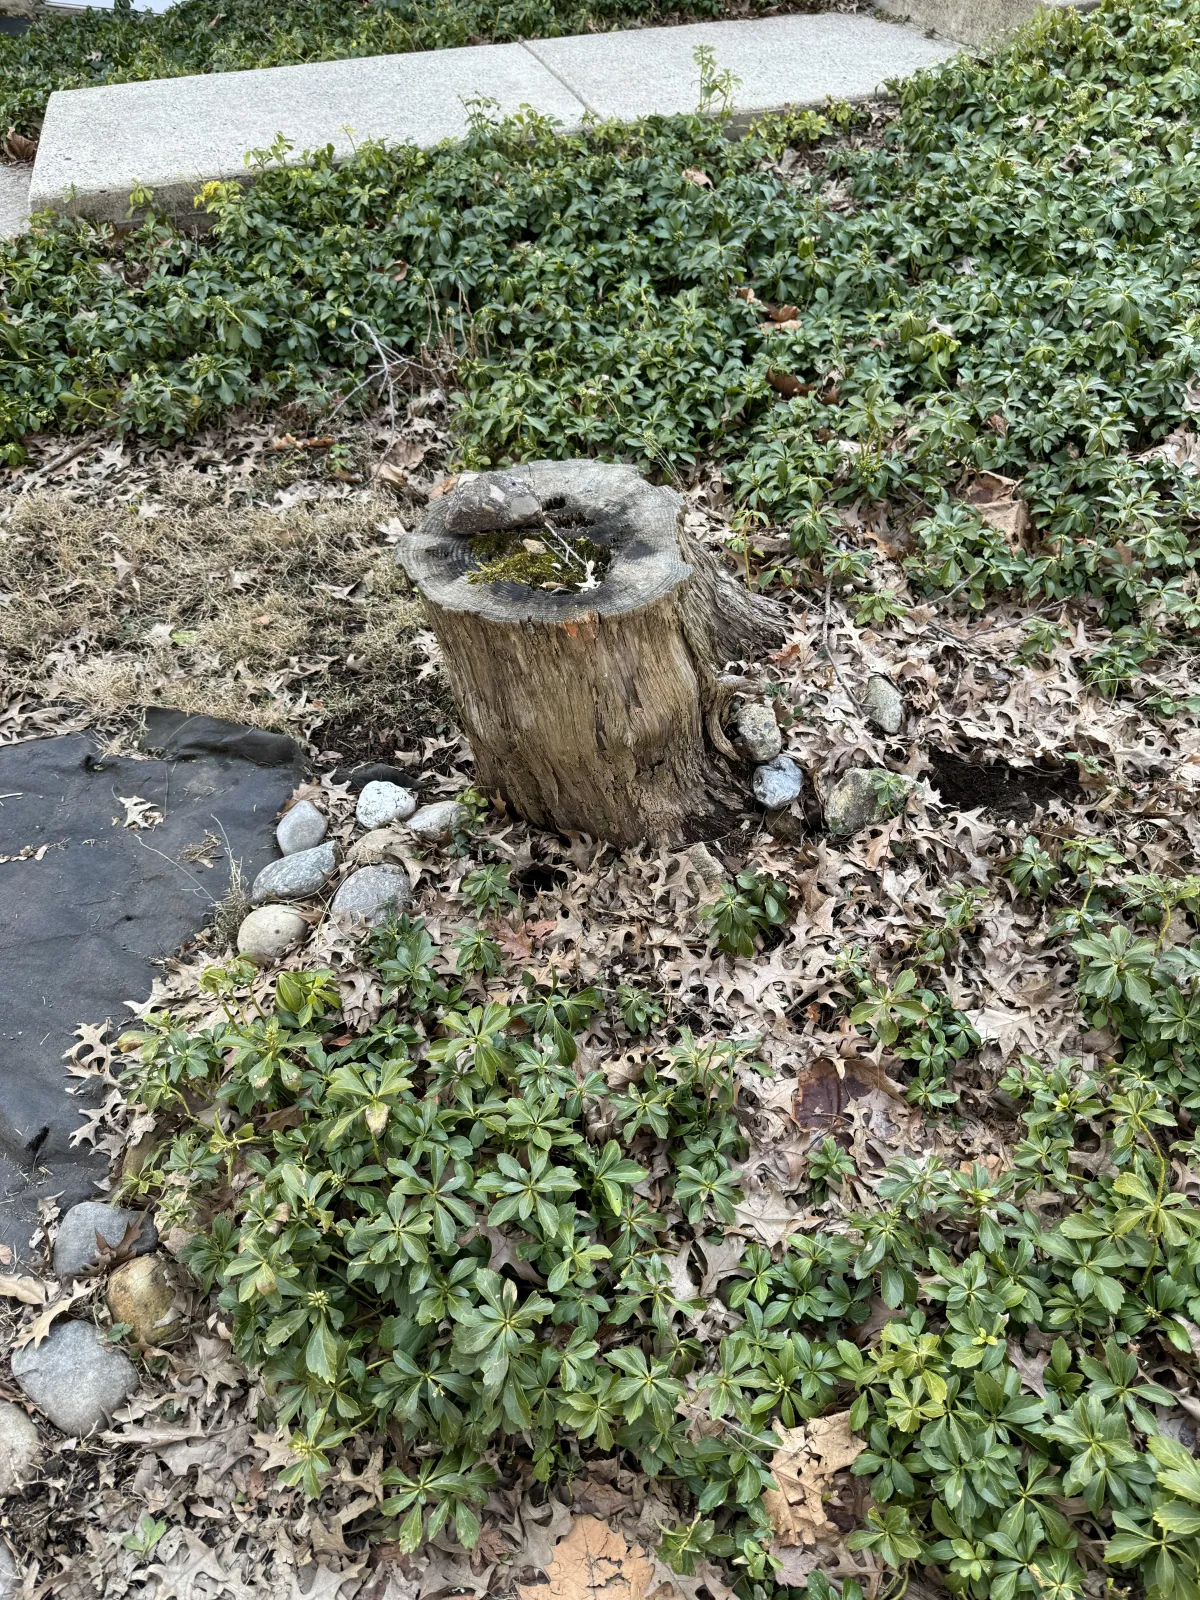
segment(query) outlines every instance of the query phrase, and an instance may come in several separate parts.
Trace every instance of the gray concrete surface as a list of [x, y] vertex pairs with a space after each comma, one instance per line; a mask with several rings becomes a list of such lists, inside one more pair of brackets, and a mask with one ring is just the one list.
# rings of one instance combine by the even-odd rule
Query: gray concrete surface
[[731, 69], [741, 81], [733, 99], [736, 113], [747, 116], [787, 105], [811, 106], [831, 97], [857, 99], [874, 94], [889, 78], [902, 77], [954, 54], [955, 46], [930, 40], [917, 32], [866, 16], [831, 14], [785, 16], [729, 23], [707, 23], [528, 42], [525, 48], [555, 72], [595, 113], [626, 121], [654, 113], [677, 114], [697, 109], [701, 78], [693, 55], [698, 46], [711, 46], [718, 70]]
[[[87, 10], [99, 10], [110, 11], [114, 9], [114, 0], [71, 0], [66, 3], [56, 3], [56, 0], [49, 0], [45, 7], [46, 11], [58, 15], [75, 15]], [[179, 0], [134, 0], [133, 7], [134, 12], [146, 12], [161, 14], [171, 8]]]
[[14, 237], [25, 231], [29, 215], [29, 196], [33, 168], [26, 165], [0, 165], [0, 238]]
[[134, 184], [151, 187], [161, 208], [191, 212], [193, 196], [206, 181], [247, 176], [246, 152], [269, 147], [280, 133], [295, 146], [295, 156], [330, 143], [341, 158], [369, 138], [430, 146], [468, 131], [467, 99], [483, 95], [497, 101], [502, 115], [529, 104], [576, 127], [584, 110], [577, 97], [518, 43], [136, 82], [57, 92], [50, 97], [34, 169], [31, 206], [72, 211], [99, 220], [123, 220]]
[[975, 48], [982, 47], [998, 41], [1007, 33], [1030, 19], [1040, 10], [1068, 6], [1085, 12], [1094, 9], [1099, 0], [1027, 0], [875, 0], [878, 8], [899, 19]]
[[730, 69], [741, 79], [734, 106], [741, 117], [787, 105], [820, 104], [827, 96], [855, 98], [871, 95], [887, 81], [954, 54], [954, 48], [892, 23], [859, 16], [826, 14], [639, 30], [528, 43], [484, 46], [122, 84], [55, 93], [50, 98], [34, 170], [30, 203], [103, 220], [122, 221], [135, 184], [151, 188], [160, 208], [191, 214], [193, 196], [207, 180], [247, 177], [246, 152], [269, 147], [280, 133], [294, 146], [294, 156], [330, 143], [341, 158], [367, 138], [429, 146], [467, 132], [470, 99], [486, 95], [504, 115], [527, 105], [572, 129], [588, 110], [627, 121], [652, 112], [672, 114], [696, 109], [700, 97], [696, 46], [711, 45], [719, 69]]

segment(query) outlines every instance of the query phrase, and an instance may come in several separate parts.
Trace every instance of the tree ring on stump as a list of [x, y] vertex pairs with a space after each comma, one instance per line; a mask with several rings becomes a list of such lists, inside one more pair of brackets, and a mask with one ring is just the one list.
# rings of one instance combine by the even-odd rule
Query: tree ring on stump
[[[471, 584], [467, 575], [482, 565], [473, 546], [480, 534], [496, 531], [538, 531], [537, 516], [509, 525], [500, 515], [487, 527], [481, 512], [472, 533], [453, 532], [456, 490], [432, 503], [422, 523], [402, 548], [401, 562], [430, 604], [443, 610], [466, 611], [497, 622], [537, 621], [558, 623], [583, 620], [597, 614], [615, 616], [670, 595], [693, 570], [681, 557], [677, 530], [682, 500], [673, 490], [653, 486], [630, 468], [592, 462], [536, 461], [483, 479], [503, 479], [514, 501], [523, 489], [553, 522], [556, 515], [578, 522], [589, 541], [611, 552], [610, 567], [596, 587], [581, 593], [553, 592], [506, 579]], [[481, 481], [476, 478], [463, 487], [470, 489]]]
[[[474, 756], [478, 787], [534, 824], [627, 844], [711, 837], [735, 824], [745, 801], [719, 723], [728, 699], [721, 668], [783, 639], [781, 612], [749, 591], [685, 531], [684, 499], [670, 488], [652, 486], [629, 467], [588, 461], [538, 462], [466, 479], [430, 506], [420, 525], [397, 549], [398, 558], [422, 595]], [[558, 516], [568, 539], [577, 532], [612, 557], [599, 581], [577, 593], [543, 589], [505, 577], [469, 582], [483, 565], [473, 541], [490, 534], [535, 535]]]

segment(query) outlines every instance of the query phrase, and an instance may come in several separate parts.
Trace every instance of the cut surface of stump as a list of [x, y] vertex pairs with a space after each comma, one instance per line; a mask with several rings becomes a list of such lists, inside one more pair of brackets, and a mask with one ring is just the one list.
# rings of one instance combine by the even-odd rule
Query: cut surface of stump
[[[478, 787], [534, 824], [623, 843], [711, 836], [731, 824], [744, 796], [720, 722], [732, 689], [722, 670], [780, 642], [784, 633], [779, 610], [751, 594], [685, 531], [683, 498], [670, 488], [652, 486], [630, 468], [586, 461], [533, 463], [468, 479], [437, 501], [397, 553], [425, 602], [476, 763]], [[530, 583], [488, 572], [528, 572]]]

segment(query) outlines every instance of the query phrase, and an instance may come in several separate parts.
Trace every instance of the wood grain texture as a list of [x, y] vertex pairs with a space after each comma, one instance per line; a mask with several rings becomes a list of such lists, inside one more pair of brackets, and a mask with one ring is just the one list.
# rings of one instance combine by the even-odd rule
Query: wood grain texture
[[601, 586], [584, 594], [552, 594], [515, 583], [469, 584], [465, 575], [475, 564], [469, 541], [445, 533], [452, 495], [437, 501], [398, 555], [421, 591], [475, 758], [478, 786], [536, 825], [603, 838], [622, 845], [710, 836], [730, 825], [745, 794], [719, 727], [723, 697], [722, 670], [729, 660], [748, 659], [783, 636], [775, 609], [753, 596], [684, 532], [684, 501], [673, 490], [649, 485], [629, 468], [602, 464], [534, 462], [512, 470], [544, 505], [589, 517], [588, 538], [614, 552]]

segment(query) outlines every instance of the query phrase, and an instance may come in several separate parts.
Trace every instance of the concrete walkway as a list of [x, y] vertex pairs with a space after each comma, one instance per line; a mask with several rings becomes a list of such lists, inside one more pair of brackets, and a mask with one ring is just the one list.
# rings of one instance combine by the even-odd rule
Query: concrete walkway
[[12, 165], [0, 164], [0, 238], [13, 237], [25, 231], [29, 215], [29, 197], [33, 167], [25, 165]]
[[150, 186], [160, 207], [191, 213], [193, 197], [205, 181], [246, 176], [245, 152], [268, 147], [280, 133], [300, 152], [332, 144], [342, 158], [367, 138], [427, 147], [467, 132], [468, 101], [486, 95], [504, 116], [526, 105], [558, 120], [566, 131], [577, 128], [588, 111], [628, 121], [650, 113], [675, 114], [697, 108], [700, 76], [692, 55], [698, 45], [711, 45], [719, 69], [729, 68], [742, 79], [734, 109], [742, 118], [779, 107], [820, 105], [827, 97], [854, 99], [872, 96], [887, 82], [954, 55], [959, 47], [893, 23], [852, 15], [820, 14], [651, 29], [138, 82], [54, 93], [50, 98], [33, 174], [30, 204], [105, 220], [124, 220], [132, 187]]

